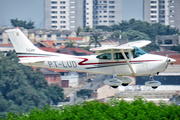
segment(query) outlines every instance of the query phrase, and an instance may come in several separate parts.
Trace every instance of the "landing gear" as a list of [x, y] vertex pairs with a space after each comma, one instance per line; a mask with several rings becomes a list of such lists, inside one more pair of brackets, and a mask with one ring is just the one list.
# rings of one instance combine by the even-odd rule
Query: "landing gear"
[[126, 86], [130, 84], [128, 83], [122, 83], [122, 86]]
[[158, 86], [152, 86], [153, 90], [154, 89], [158, 88]]
[[153, 89], [159, 88], [157, 87], [161, 85], [161, 82], [157, 81], [155, 81], [152, 75], [151, 75], [149, 79], [152, 81], [149, 81], [145, 82], [146, 87], [147, 86], [151, 86]]
[[118, 88], [120, 86], [110, 86], [113, 88]]

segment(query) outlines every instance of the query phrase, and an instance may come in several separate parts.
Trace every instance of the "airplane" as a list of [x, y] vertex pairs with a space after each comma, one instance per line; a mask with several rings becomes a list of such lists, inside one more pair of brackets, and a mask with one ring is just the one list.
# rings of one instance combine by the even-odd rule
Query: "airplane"
[[20, 61], [18, 62], [27, 66], [42, 67], [46, 68], [59, 69], [73, 71], [93, 73], [98, 74], [113, 75], [113, 78], [104, 79], [104, 83], [113, 87], [116, 88], [121, 85], [126, 86], [132, 81], [125, 76], [142, 76], [149, 75], [150, 81], [145, 82], [145, 85], [155, 89], [162, 84], [158, 81], [153, 79], [153, 76], [157, 74], [157, 75], [161, 72], [165, 71], [168, 65], [175, 62], [177, 60], [163, 56], [150, 54], [147, 53], [140, 48], [145, 46], [152, 42], [148, 40], [143, 40], [132, 42], [127, 43], [119, 46], [111, 47], [105, 47], [91, 48], [90, 50], [95, 52], [94, 54], [87, 56], [83, 56], [67, 55], [67, 54], [47, 52], [39, 49], [35, 46], [32, 43], [18, 28], [14, 29], [10, 29], [5, 31], [8, 35], [15, 49], [17, 55]]

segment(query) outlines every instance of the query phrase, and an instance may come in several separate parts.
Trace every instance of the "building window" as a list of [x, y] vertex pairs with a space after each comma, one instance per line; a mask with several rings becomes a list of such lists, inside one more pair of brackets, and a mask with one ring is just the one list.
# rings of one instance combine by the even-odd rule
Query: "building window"
[[109, 16], [109, 18], [115, 18], [115, 16]]
[[66, 26], [60, 26], [60, 28], [66, 28]]
[[172, 44], [172, 40], [165, 40], [164, 43], [167, 44]]
[[162, 10], [161, 9], [160, 14], [165, 14], [165, 12], [166, 11]]
[[0, 39], [0, 42], [4, 41], [2, 40], [4, 39]]
[[109, 9], [114, 9], [116, 7], [114, 6], [109, 6]]
[[59, 34], [57, 34], [56, 37], [61, 37], [61, 35]]
[[88, 17], [87, 19], [89, 19]]
[[89, 15], [89, 13], [86, 14]]
[[52, 21], [52, 23], [57, 23], [57, 21]]
[[70, 16], [70, 18], [75, 18], [75, 16]]
[[57, 4], [57, 1], [52, 1], [51, 4]]
[[160, 20], [160, 23], [165, 23], [165, 20]]
[[174, 3], [174, 0], [171, 0], [168, 2], [173, 3]]
[[57, 6], [51, 6], [52, 9], [57, 9]]
[[101, 13], [101, 11], [98, 12]]
[[89, 3], [86, 4], [89, 5]]
[[54, 80], [56, 80], [56, 76], [54, 74]]
[[107, 23], [107, 21], [105, 20], [102, 22]]
[[75, 11], [71, 11], [70, 13], [75, 13]]
[[152, 15], [151, 18], [156, 18], [156, 16], [154, 15]]
[[174, 22], [174, 20], [170, 20], [170, 22]]
[[103, 3], [107, 3], [107, 1], [103, 1]]
[[49, 35], [48, 33], [47, 37], [51, 37], [50, 33]]
[[52, 26], [52, 28], [57, 28], [57, 26]]
[[60, 1], [60, 4], [65, 4], [67, 2], [63, 1]]
[[54, 19], [58, 17], [56, 16], [51, 16], [51, 18], [55, 18]]
[[151, 13], [157, 13], [157, 11], [151, 11]]
[[102, 16], [99, 16], [99, 18], [102, 18]]
[[71, 6], [71, 8], [75, 8], [75, 6]]
[[75, 23], [75, 21], [71, 21], [71, 23]]
[[75, 26], [70, 26], [71, 28], [75, 28]]
[[158, 17], [162, 18], [165, 18], [165, 15], [161, 15]]
[[151, 3], [156, 3], [156, 1], [151, 1]]
[[114, 4], [116, 2], [114, 1], [109, 1], [109, 4]]
[[174, 10], [170, 10], [170, 12], [174, 12]]
[[159, 1], [159, 3], [165, 3], [165, 1]]
[[110, 20], [109, 23], [115, 23], [115, 21], [114, 20]]
[[107, 11], [104, 11], [104, 13], [107, 13]]
[[67, 12], [65, 11], [60, 11], [61, 14], [65, 14]]
[[65, 9], [67, 7], [65, 6], [60, 6], [60, 9]]
[[60, 16], [60, 18], [65, 19], [67, 17], [65, 16]]
[[165, 6], [164, 5], [160, 5], [159, 8], [165, 8]]
[[107, 18], [107, 16], [102, 16], [105, 18]]
[[109, 13], [115, 13], [115, 11], [109, 11]]
[[56, 14], [58, 12], [56, 11], [51, 11], [51, 13]]
[[170, 15], [170, 17], [174, 17], [174, 15]]
[[66, 21], [60, 21], [60, 23], [66, 23]]
[[156, 6], [151, 6], [151, 8], [156, 8]]
[[107, 6], [103, 6], [103, 8], [107, 8]]
[[98, 2], [101, 3], [101, 1]]
[[89, 24], [89, 22], [85, 23], [88, 24]]

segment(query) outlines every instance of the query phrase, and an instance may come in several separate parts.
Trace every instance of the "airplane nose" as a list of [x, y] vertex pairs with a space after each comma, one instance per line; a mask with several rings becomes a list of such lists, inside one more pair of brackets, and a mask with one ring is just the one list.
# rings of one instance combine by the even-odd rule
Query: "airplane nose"
[[168, 58], [168, 63], [170, 64], [176, 62], [176, 60], [171, 58]]

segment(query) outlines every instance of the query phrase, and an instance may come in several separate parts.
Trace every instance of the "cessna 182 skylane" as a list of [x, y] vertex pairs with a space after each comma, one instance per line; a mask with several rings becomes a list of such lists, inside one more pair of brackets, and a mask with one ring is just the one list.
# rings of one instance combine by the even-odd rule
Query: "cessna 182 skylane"
[[[113, 78], [107, 79], [103, 82], [106, 84], [116, 88], [121, 85], [126, 86], [132, 81], [128, 79], [124, 76], [138, 76], [149, 75], [150, 81], [145, 82], [145, 86], [151, 86], [152, 88], [156, 88], [162, 84], [158, 81], [155, 81], [153, 78], [154, 75], [159, 73], [165, 71], [169, 63], [174, 63], [176, 60], [167, 57], [156, 55], [149, 54], [140, 49], [142, 47], [152, 42], [145, 40], [132, 42], [122, 45], [115, 47], [106, 47], [92, 48], [91, 51], [95, 51], [94, 55], [86, 56], [78, 56], [55, 53], [43, 51], [34, 46], [28, 38], [18, 29], [11, 29], [6, 31], [11, 41], [20, 60], [19, 63], [21, 63], [28, 66], [41, 67], [66, 70], [84, 72], [96, 73], [100, 74], [113, 75]], [[120, 79], [116, 78], [120, 76]]]

